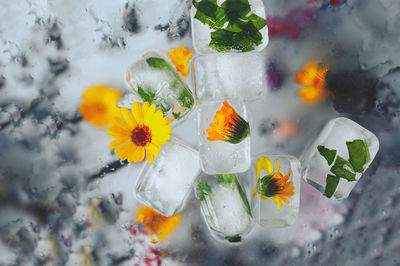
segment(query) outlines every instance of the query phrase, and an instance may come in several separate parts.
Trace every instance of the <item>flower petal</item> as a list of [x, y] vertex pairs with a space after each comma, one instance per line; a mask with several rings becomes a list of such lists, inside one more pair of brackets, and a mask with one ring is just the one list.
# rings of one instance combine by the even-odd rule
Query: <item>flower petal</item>
[[256, 170], [257, 178], [260, 178], [261, 170], [265, 170], [267, 173], [271, 174], [273, 171], [273, 166], [270, 160], [265, 156], [261, 156], [257, 161], [255, 166]]
[[112, 149], [113, 149], [120, 146], [124, 144], [128, 144], [128, 143], [132, 142], [130, 138], [124, 137], [120, 138], [118, 138], [114, 140], [109, 144], [109, 148]]
[[137, 102], [132, 105], [132, 114], [138, 125], [143, 125], [143, 115], [141, 103]]
[[127, 137], [131, 135], [131, 133], [130, 131], [123, 128], [115, 124], [112, 124], [108, 129], [108, 136], [114, 138], [123, 137]]
[[128, 125], [130, 131], [137, 127], [137, 123], [132, 114], [127, 108], [121, 108], [121, 113], [125, 120], [127, 125]]
[[277, 196], [274, 196], [274, 201], [276, 202], [278, 210], [281, 210], [279, 209], [283, 206], [281, 198]]

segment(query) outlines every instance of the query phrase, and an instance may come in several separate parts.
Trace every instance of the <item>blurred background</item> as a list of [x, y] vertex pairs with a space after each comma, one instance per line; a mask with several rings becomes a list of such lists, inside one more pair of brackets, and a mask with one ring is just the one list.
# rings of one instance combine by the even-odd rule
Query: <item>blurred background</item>
[[[213, 240], [201, 216], [198, 201], [192, 192], [175, 230], [160, 243], [151, 243], [147, 232], [137, 223], [136, 214], [141, 205], [135, 199], [134, 188], [137, 175], [143, 164], [120, 161], [108, 146], [112, 139], [108, 137], [106, 127], [97, 127], [83, 120], [78, 108], [82, 101], [81, 94], [91, 86], [106, 85], [123, 93], [129, 90], [124, 81], [126, 70], [148, 50], [184, 46], [192, 51], [190, 28], [190, 1], [170, 0], [60, 1], [0, 0], [0, 265], [325, 265], [400, 265], [400, 142], [399, 138], [400, 104], [400, 2], [396, 0], [264, 0], [270, 42], [262, 53], [265, 59], [268, 86], [262, 99], [247, 103], [251, 113], [251, 132], [252, 154], [265, 153], [301, 155], [311, 136], [315, 136], [329, 119], [342, 116], [350, 118], [376, 134], [380, 141], [380, 152], [348, 198], [341, 202], [324, 198], [317, 190], [302, 181], [299, 219], [291, 227], [279, 229], [255, 227], [250, 234], [243, 237], [243, 243], [234, 245]], [[295, 73], [310, 61], [329, 66], [326, 82], [333, 98], [315, 105], [307, 104], [296, 92], [304, 86], [296, 83]], [[172, 135], [194, 147], [198, 145], [196, 110], [185, 121], [173, 129]], [[249, 193], [250, 183], [245, 172], [239, 177]]]

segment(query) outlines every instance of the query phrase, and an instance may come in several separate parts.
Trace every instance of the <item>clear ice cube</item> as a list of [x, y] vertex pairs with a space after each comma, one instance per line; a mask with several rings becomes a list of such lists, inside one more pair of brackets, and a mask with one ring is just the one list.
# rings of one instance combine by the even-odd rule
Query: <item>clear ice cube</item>
[[[214, 54], [218, 52], [210, 47], [209, 44], [211, 40], [211, 33], [213, 30], [207, 24], [203, 24], [202, 22], [195, 18], [196, 13], [196, 9], [193, 5], [191, 8], [191, 22], [192, 36], [193, 46], [196, 52], [200, 54]], [[255, 14], [264, 19], [266, 19], [265, 8], [262, 0], [249, 0], [251, 10], [248, 14]], [[260, 51], [264, 49], [268, 43], [268, 30], [267, 25], [260, 30], [263, 39], [261, 44], [255, 47], [255, 51]], [[237, 50], [230, 50], [228, 51], [223, 51], [229, 53], [242, 52]], [[217, 0], [217, 4], [220, 5], [225, 1], [223, 0]]]
[[[249, 168], [251, 163], [250, 146], [250, 136], [246, 137], [244, 140], [237, 144], [233, 144], [223, 141], [211, 141], [207, 140], [208, 135], [206, 131], [214, 120], [215, 113], [221, 108], [223, 102], [207, 102], [199, 105], [198, 112], [198, 123], [199, 145], [200, 164], [203, 171], [207, 174], [239, 173], [247, 171]], [[235, 100], [227, 101], [242, 118], [248, 121], [248, 113], [246, 105], [241, 101]]]
[[[330, 169], [334, 163], [329, 166], [327, 161], [319, 152], [317, 147], [321, 145], [329, 149], [337, 151], [336, 158], [339, 156], [346, 160], [350, 159], [346, 143], [346, 142], [360, 139], [365, 141], [369, 150], [370, 158], [369, 162], [364, 165], [364, 172], [372, 162], [379, 149], [379, 140], [373, 133], [351, 120], [346, 118], [341, 117], [330, 120], [321, 131], [316, 139], [305, 151], [302, 156], [302, 175], [305, 181], [323, 193], [325, 190], [327, 175], [329, 174], [333, 175]], [[346, 199], [363, 174], [361, 173], [356, 173], [355, 177], [356, 181], [348, 181], [343, 178], [339, 178], [339, 183], [333, 196], [338, 200]]]
[[214, 237], [218, 239], [226, 239], [235, 242], [235, 238], [247, 233], [251, 230], [253, 223], [250, 206], [243, 189], [236, 174], [225, 174], [223, 175], [202, 177], [197, 183], [196, 189], [196, 195], [200, 202], [201, 211], [208, 227]]
[[167, 217], [171, 216], [179, 212], [182, 208], [195, 180], [200, 173], [199, 158], [197, 151], [175, 138], [172, 138], [170, 141], [163, 145], [158, 156], [154, 160], [152, 164], [145, 163], [146, 165], [139, 175], [136, 187], [136, 197], [144, 204], [152, 208]]
[[253, 100], [258, 98], [265, 89], [266, 72], [263, 57], [258, 53], [248, 53], [226, 54], [221, 54], [207, 55], [196, 57], [194, 61], [194, 72], [195, 90], [197, 98], [199, 102], [214, 101], [229, 99], [240, 98], [244, 100]]
[[155, 103], [158, 109], [162, 110], [164, 114], [171, 121], [180, 121], [189, 114], [195, 105], [194, 97], [185, 80], [175, 69], [169, 58], [162, 53], [156, 51], [152, 51], [143, 56], [145, 57], [130, 67], [126, 75], [126, 80], [130, 88], [145, 102]]
[[[290, 170], [290, 176], [287, 182], [293, 182], [294, 190], [294, 195], [287, 197], [289, 204], [283, 202], [282, 207], [278, 210], [277, 205], [273, 197], [265, 198], [260, 197], [259, 193], [253, 193], [251, 206], [253, 214], [257, 223], [264, 227], [284, 227], [292, 225], [296, 221], [299, 212], [301, 173], [300, 175], [301, 166], [299, 160], [293, 156], [283, 155], [267, 155], [261, 154], [255, 158], [252, 165], [252, 169], [251, 173], [253, 182], [253, 188], [256, 188], [257, 180], [257, 176], [255, 166], [258, 158], [265, 156], [270, 160], [273, 166], [273, 173], [275, 173], [277, 169], [277, 165], [276, 161], [278, 158], [280, 165], [280, 172], [284, 177]], [[260, 174], [260, 178], [269, 174], [263, 169]]]

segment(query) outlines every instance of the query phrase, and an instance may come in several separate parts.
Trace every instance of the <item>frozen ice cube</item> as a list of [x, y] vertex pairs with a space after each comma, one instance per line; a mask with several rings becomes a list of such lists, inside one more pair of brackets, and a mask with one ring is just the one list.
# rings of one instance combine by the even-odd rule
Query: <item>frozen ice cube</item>
[[[248, 170], [251, 164], [250, 147], [250, 136], [247, 137], [238, 144], [233, 144], [223, 141], [211, 141], [207, 140], [208, 135], [206, 130], [210, 127], [210, 123], [214, 122], [214, 117], [216, 113], [222, 106], [222, 102], [208, 102], [200, 104], [198, 111], [198, 122], [199, 144], [199, 152], [201, 168], [206, 174], [240, 173]], [[227, 101], [242, 118], [248, 121], [248, 114], [246, 105], [241, 101], [235, 100]]]
[[259, 53], [248, 53], [226, 54], [220, 54], [199, 56], [194, 61], [194, 70], [195, 90], [197, 98], [200, 102], [240, 98], [244, 100], [253, 100], [259, 97], [265, 89], [265, 82], [266, 78], [264, 61], [262, 57]]
[[[195, 18], [196, 13], [196, 9], [193, 5], [191, 8], [191, 19], [192, 39], [194, 48], [197, 53], [202, 54], [214, 54], [218, 52], [209, 46], [211, 39], [211, 31], [215, 31], [210, 28], [208, 24], [204, 24], [199, 20]], [[265, 8], [262, 0], [249, 0], [251, 11], [246, 15], [254, 14], [266, 20]], [[262, 43], [255, 47], [255, 51], [260, 51], [264, 49], [268, 43], [268, 30], [267, 25], [258, 31], [262, 34]], [[236, 50], [229, 50], [224, 52], [230, 53], [240, 52], [242, 51]], [[224, 0], [217, 0], [217, 3], [220, 7]]]
[[[252, 202], [252, 211], [257, 223], [265, 227], [285, 227], [291, 225], [296, 221], [299, 212], [301, 175], [300, 174], [300, 163], [298, 159], [292, 156], [284, 155], [268, 155], [260, 154], [253, 160], [251, 175], [252, 173], [253, 184], [253, 188], [256, 188], [258, 179], [255, 168], [258, 158], [265, 156], [270, 160], [273, 166], [273, 175], [277, 170], [277, 164], [276, 160], [278, 159], [280, 166], [279, 172], [284, 176], [290, 171], [290, 176], [286, 183], [291, 182], [294, 188], [294, 195], [287, 197], [289, 203], [282, 202], [282, 206], [279, 210], [273, 197], [262, 198], [258, 192], [253, 193]], [[260, 173], [260, 178], [270, 174], [263, 169]]]
[[192, 110], [195, 105], [194, 99], [191, 91], [181, 75], [176, 71], [169, 59], [160, 52], [154, 51], [147, 53], [145, 57], [130, 67], [126, 75], [126, 80], [130, 88], [145, 102], [155, 103], [158, 109], [162, 110], [165, 116], [169, 118], [170, 122], [177, 120], [181, 121]]
[[[308, 183], [319, 190], [324, 194], [328, 175], [335, 175], [330, 169], [336, 165], [338, 156], [348, 161], [350, 156], [346, 142], [351, 142], [358, 139], [365, 141], [368, 148], [370, 160], [363, 166], [364, 172], [372, 162], [379, 149], [379, 140], [375, 135], [350, 119], [341, 117], [330, 120], [325, 126], [316, 139], [304, 152], [301, 159], [302, 165], [302, 176]], [[340, 178], [336, 189], [333, 195], [337, 200], [346, 199], [361, 177], [362, 173], [354, 171], [350, 166], [345, 164], [342, 168], [355, 174], [355, 181], [349, 181], [344, 178]], [[332, 161], [329, 165], [328, 162], [320, 153], [318, 149], [319, 145], [331, 150], [336, 150], [336, 155], [333, 155]]]
[[200, 202], [201, 210], [204, 218], [210, 230], [215, 237], [220, 238], [231, 239], [231, 241], [235, 241], [235, 237], [248, 233], [251, 229], [253, 224], [250, 206], [243, 189], [236, 174], [223, 174], [225, 175], [211, 176], [204, 177], [197, 182], [196, 191], [196, 195]]
[[139, 175], [136, 187], [136, 196], [141, 202], [157, 211], [167, 217], [174, 215], [181, 210], [196, 178], [199, 174], [200, 170], [198, 152], [177, 139], [173, 137], [169, 142], [163, 145], [158, 156], [152, 164], [147, 164]]

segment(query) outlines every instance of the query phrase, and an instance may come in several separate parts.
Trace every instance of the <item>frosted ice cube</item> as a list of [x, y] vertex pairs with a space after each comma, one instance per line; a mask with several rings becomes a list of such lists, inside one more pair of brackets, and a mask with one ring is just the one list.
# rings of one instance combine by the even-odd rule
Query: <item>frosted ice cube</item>
[[130, 88], [144, 101], [156, 104], [157, 108], [162, 110], [165, 116], [169, 118], [170, 122], [177, 120], [181, 121], [192, 110], [195, 105], [194, 99], [191, 91], [181, 75], [176, 71], [169, 59], [160, 52], [152, 51], [143, 56], [145, 57], [130, 67], [126, 75], [126, 80]]
[[253, 224], [250, 206], [243, 189], [236, 174], [225, 174], [227, 175], [210, 176], [204, 177], [198, 181], [196, 188], [196, 195], [200, 202], [201, 210], [204, 218], [213, 236], [219, 238], [229, 239], [230, 237], [239, 236], [248, 233], [251, 229]]
[[[246, 137], [243, 141], [237, 144], [233, 144], [222, 141], [211, 141], [207, 140], [208, 135], [206, 131], [210, 126], [214, 119], [215, 114], [222, 107], [222, 102], [208, 102], [200, 104], [198, 111], [198, 123], [199, 145], [200, 164], [203, 171], [208, 174], [236, 173], [240, 173], [248, 170], [251, 164], [250, 147], [250, 136]], [[228, 102], [242, 118], [248, 121], [248, 114], [246, 105], [241, 101], [233, 100]]]
[[[346, 118], [340, 117], [329, 121], [322, 130], [317, 138], [305, 151], [302, 156], [302, 176], [308, 183], [319, 190], [324, 194], [326, 183], [327, 174], [332, 174], [330, 170], [333, 164], [329, 165], [327, 161], [319, 152], [317, 146], [322, 145], [329, 149], [333, 149], [337, 151], [336, 155], [348, 160], [349, 156], [346, 142], [358, 139], [364, 140], [367, 144], [370, 156], [370, 161], [364, 165], [364, 172], [372, 162], [379, 149], [379, 139], [372, 133], [358, 124], [351, 120]], [[333, 195], [336, 199], [341, 200], [347, 198], [350, 193], [361, 177], [363, 173], [356, 173], [355, 180], [350, 182], [343, 178], [341, 178], [334, 194]]]
[[147, 164], [139, 175], [136, 187], [136, 196], [138, 200], [167, 217], [174, 215], [181, 210], [196, 178], [199, 174], [200, 170], [198, 152], [177, 139], [172, 138], [169, 142], [163, 145], [158, 156], [152, 164]]
[[200, 102], [209, 101], [215, 101], [229, 99], [240, 98], [244, 100], [253, 100], [261, 96], [265, 86], [266, 74], [264, 61], [261, 55], [257, 53], [238, 53], [236, 54], [226, 54], [206, 55], [195, 58], [194, 63], [194, 70], [195, 90], [197, 98]]
[[[292, 156], [282, 155], [272, 155], [260, 154], [253, 162], [251, 171], [253, 183], [253, 188], [255, 188], [257, 184], [257, 175], [255, 169], [255, 165], [259, 157], [265, 156], [270, 160], [273, 165], [273, 173], [275, 173], [277, 169], [276, 161], [278, 158], [280, 165], [280, 172], [284, 177], [290, 170], [290, 176], [287, 182], [293, 181], [292, 185], [294, 186], [294, 195], [287, 197], [289, 204], [283, 202], [282, 206], [278, 211], [277, 205], [273, 197], [266, 198], [261, 198], [258, 193], [253, 193], [252, 202], [252, 211], [257, 223], [265, 227], [285, 227], [291, 225], [296, 221], [299, 212], [301, 175], [300, 174], [300, 163], [298, 159]], [[269, 173], [263, 170], [259, 173], [261, 178]]]
[[[191, 8], [191, 19], [192, 39], [194, 48], [197, 53], [202, 54], [212, 54], [219, 53], [208, 45], [211, 40], [211, 35], [210, 35], [213, 30], [210, 29], [209, 25], [203, 23], [195, 18], [196, 9], [193, 5]], [[255, 14], [264, 19], [266, 19], [265, 8], [262, 0], [249, 0], [251, 10], [248, 14]], [[255, 51], [260, 51], [264, 49], [268, 43], [268, 30], [267, 25], [260, 30], [263, 39], [261, 44], [255, 47]], [[223, 51], [229, 53], [242, 52], [237, 50], [231, 50], [229, 51]], [[217, 4], [220, 5], [225, 1], [223, 0], [217, 0]]]

